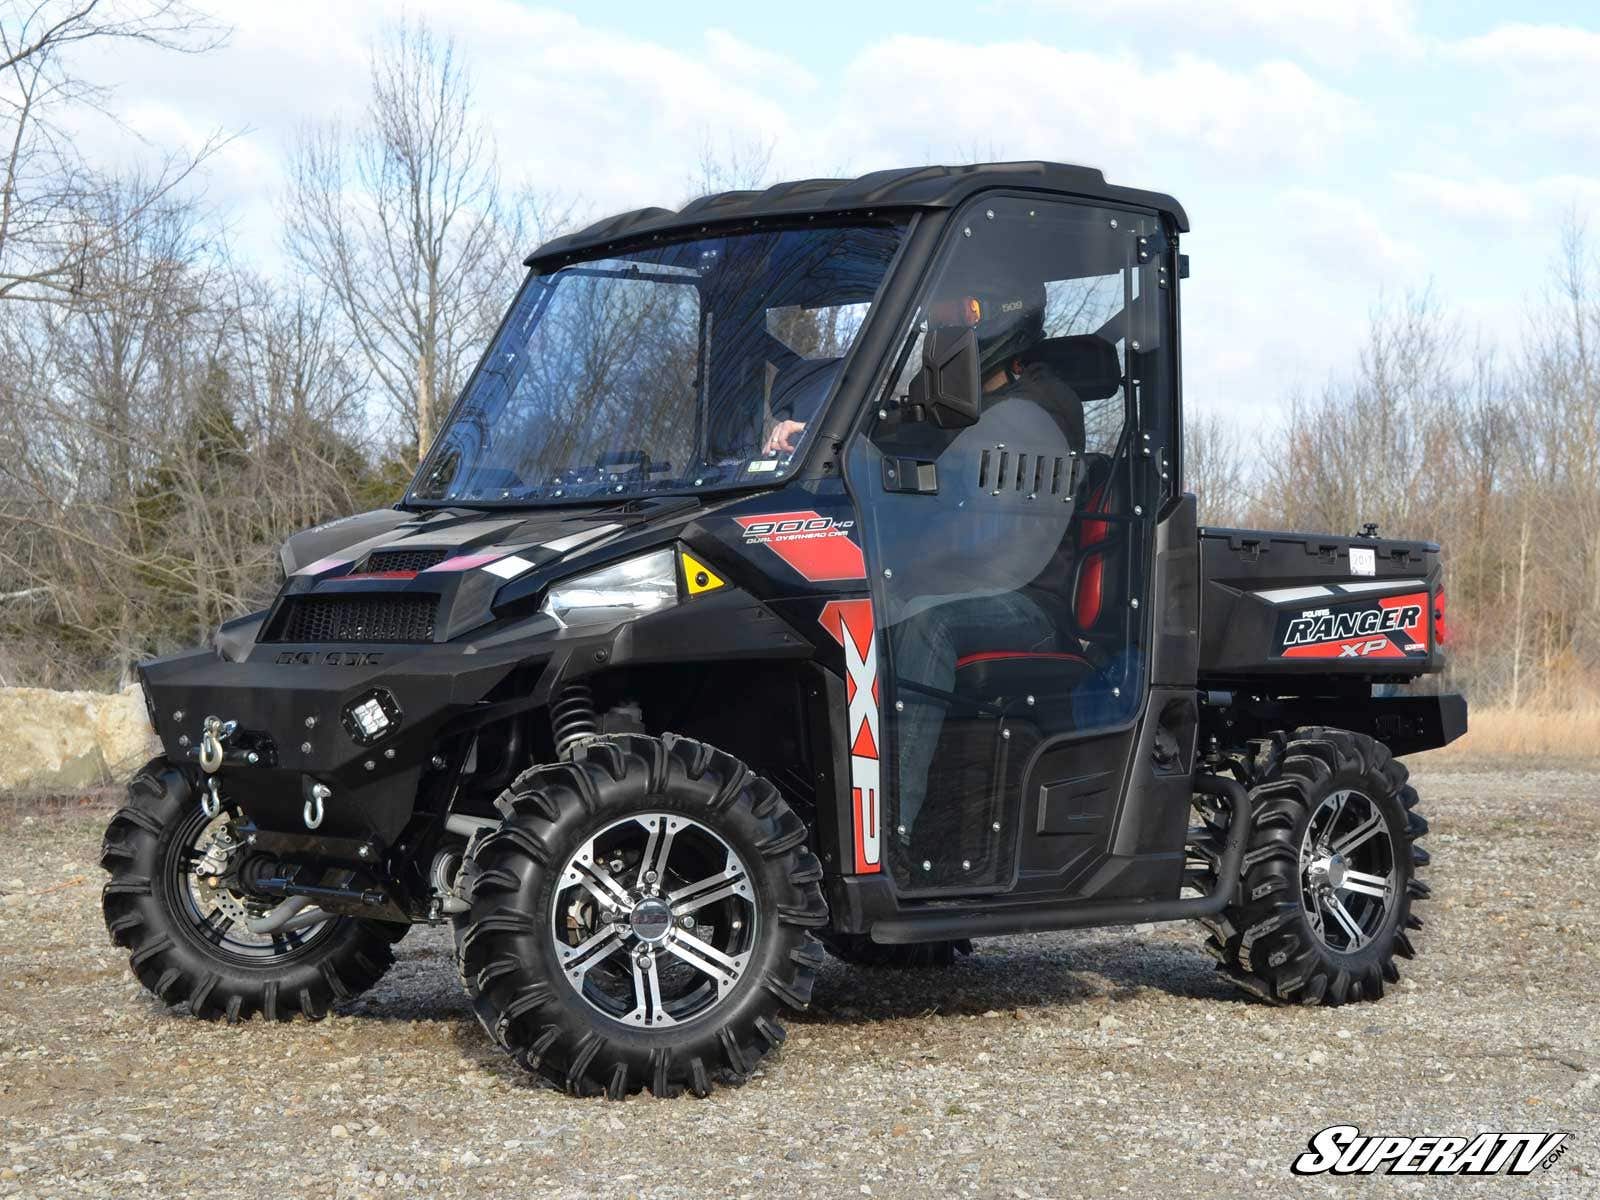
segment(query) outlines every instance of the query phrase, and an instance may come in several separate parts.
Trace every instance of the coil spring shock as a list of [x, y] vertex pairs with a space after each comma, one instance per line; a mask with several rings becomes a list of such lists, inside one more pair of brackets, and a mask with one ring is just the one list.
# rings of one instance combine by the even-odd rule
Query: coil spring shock
[[580, 742], [596, 735], [600, 729], [592, 690], [587, 684], [570, 684], [563, 688], [559, 696], [551, 706], [551, 723], [554, 743], [558, 758], [568, 758], [568, 751]]

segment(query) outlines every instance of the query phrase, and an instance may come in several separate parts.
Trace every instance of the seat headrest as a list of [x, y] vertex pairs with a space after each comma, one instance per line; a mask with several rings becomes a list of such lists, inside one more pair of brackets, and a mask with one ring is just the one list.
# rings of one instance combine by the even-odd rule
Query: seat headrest
[[825, 384], [831, 384], [833, 374], [841, 364], [843, 358], [817, 358], [813, 359], [799, 359], [788, 363], [778, 369], [773, 378], [771, 392], [774, 403], [794, 390]]
[[1115, 395], [1122, 385], [1122, 368], [1114, 343], [1096, 334], [1084, 334], [1043, 339], [1019, 356], [1024, 364], [1037, 362], [1047, 367], [1074, 390], [1081, 400], [1091, 401], [1107, 399]]
[[786, 413], [793, 419], [805, 422], [813, 417], [833, 385], [843, 359], [839, 358], [798, 359], [780, 368], [774, 376], [770, 393], [771, 410], [775, 413]]

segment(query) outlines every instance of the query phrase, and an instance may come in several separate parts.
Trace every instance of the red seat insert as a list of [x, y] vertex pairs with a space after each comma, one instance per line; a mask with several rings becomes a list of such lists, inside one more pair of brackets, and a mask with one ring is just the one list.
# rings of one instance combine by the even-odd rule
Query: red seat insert
[[[1085, 520], [1082, 524], [1079, 535], [1079, 546], [1084, 552], [1078, 577], [1075, 600], [1075, 616], [1080, 629], [1091, 630], [1102, 615], [1106, 551], [1086, 549], [1104, 542], [1110, 537], [1110, 522]], [[1085, 507], [1086, 512], [1103, 513], [1109, 508], [1109, 489], [1103, 484], [1092, 493]]]
[[1062, 652], [1022, 651], [988, 651], [965, 655], [959, 658], [956, 663], [957, 670], [980, 663], [1009, 660], [1044, 660], [1067, 661], [1085, 665], [1090, 665], [1087, 659], [1078, 654]]

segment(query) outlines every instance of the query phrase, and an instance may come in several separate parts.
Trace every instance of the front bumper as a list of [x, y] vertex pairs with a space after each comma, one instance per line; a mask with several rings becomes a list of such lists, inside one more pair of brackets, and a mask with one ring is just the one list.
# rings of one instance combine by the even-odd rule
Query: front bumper
[[[331, 836], [379, 839], [390, 846], [407, 821], [444, 745], [479, 726], [546, 705], [557, 686], [591, 673], [634, 665], [774, 658], [810, 658], [814, 647], [760, 602], [732, 586], [695, 602], [606, 625], [568, 628], [541, 614], [494, 626], [456, 640], [438, 643], [310, 645], [235, 640], [214, 650], [198, 650], [144, 664], [140, 670], [157, 732], [171, 762], [195, 767], [206, 717], [237, 723], [217, 779], [225, 799], [238, 803], [262, 830], [304, 830], [304, 804], [316, 782], [332, 789], [321, 832]], [[377, 696], [380, 708], [398, 715], [380, 737], [362, 738], [348, 710]]]
[[[550, 654], [530, 656], [527, 645], [495, 652], [464, 654], [462, 645], [380, 645], [340, 648], [259, 644], [244, 661], [228, 661], [205, 649], [144, 664], [139, 671], [168, 760], [198, 768], [202, 733], [207, 716], [237, 724], [216, 777], [224, 798], [238, 803], [258, 827], [284, 830], [304, 828], [303, 809], [313, 783], [331, 789], [321, 832], [333, 836], [375, 838], [390, 844], [408, 819], [422, 778], [431, 771], [441, 738], [530, 705], [534, 697], [526, 693], [507, 706], [495, 702], [495, 689], [518, 667], [547, 670]], [[368, 737], [351, 714], [352, 707], [374, 700], [391, 721], [379, 734]]]

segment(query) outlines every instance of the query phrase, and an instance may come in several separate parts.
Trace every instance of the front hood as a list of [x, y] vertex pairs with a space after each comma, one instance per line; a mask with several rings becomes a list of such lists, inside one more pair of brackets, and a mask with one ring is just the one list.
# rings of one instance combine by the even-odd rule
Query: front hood
[[342, 567], [360, 568], [376, 554], [381, 564], [385, 556], [375, 552], [417, 550], [416, 562], [426, 561], [428, 551], [442, 551], [439, 564], [453, 557], [536, 549], [545, 562], [622, 530], [623, 525], [600, 514], [555, 510], [537, 513], [496, 514], [473, 510], [452, 509], [415, 513], [383, 508], [330, 522], [290, 537], [280, 554], [286, 576], [326, 575]]
[[409, 513], [391, 510], [363, 515], [301, 534], [284, 549], [287, 580], [271, 612], [257, 628], [256, 642], [308, 647], [337, 643], [429, 643], [449, 641], [507, 615], [525, 615], [553, 576], [583, 569], [581, 559], [601, 562], [639, 550], [687, 522], [701, 507], [698, 499], [665, 496], [658, 500], [607, 508], [523, 511], [511, 513], [456, 509]]

